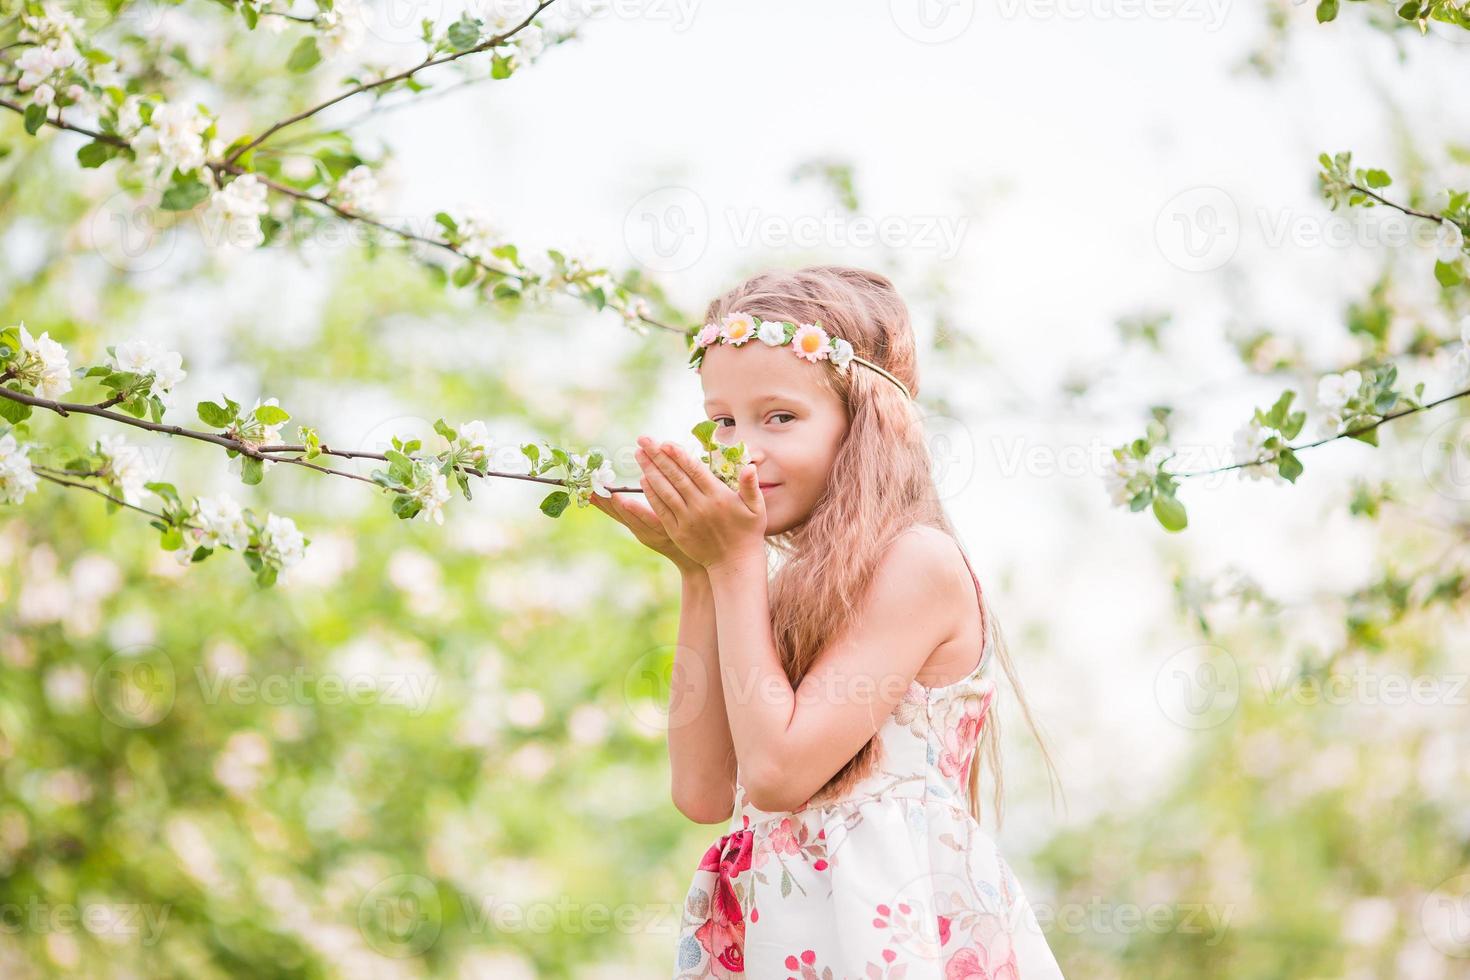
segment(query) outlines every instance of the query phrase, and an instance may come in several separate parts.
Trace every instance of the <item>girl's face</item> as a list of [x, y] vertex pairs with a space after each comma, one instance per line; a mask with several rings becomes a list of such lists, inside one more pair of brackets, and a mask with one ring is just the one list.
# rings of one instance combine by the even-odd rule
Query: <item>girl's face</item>
[[750, 458], [756, 463], [767, 512], [767, 536], [785, 533], [808, 518], [825, 489], [848, 424], [841, 398], [821, 383], [819, 372], [832, 370], [826, 363], [805, 361], [788, 347], [774, 347], [754, 339], [738, 347], [717, 343], [706, 350], [700, 367], [707, 417], [716, 422], [715, 440], [723, 445], [745, 442]]

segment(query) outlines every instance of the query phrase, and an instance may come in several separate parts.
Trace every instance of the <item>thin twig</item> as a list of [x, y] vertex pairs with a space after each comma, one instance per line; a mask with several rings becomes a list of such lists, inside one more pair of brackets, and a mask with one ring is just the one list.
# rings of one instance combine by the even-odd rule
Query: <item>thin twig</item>
[[1297, 453], [1345, 438], [1349, 438], [1372, 430], [1392, 420], [1425, 411], [1470, 394], [1470, 388], [1425, 404], [1385, 415], [1370, 424], [1347, 430], [1338, 434], [1297, 446], [1289, 446], [1256, 460], [1237, 463], [1213, 469], [1183, 473], [1170, 473], [1176, 479], [1182, 479], [1210, 475], [1253, 466], [1269, 464], [1279, 458], [1282, 452], [1287, 450]]
[[428, 58], [412, 68], [372, 82], [361, 84], [309, 109], [274, 124], [259, 136], [242, 146], [225, 159], [225, 165], [233, 164], [240, 156], [261, 144], [277, 132], [320, 112], [339, 102], [366, 91], [406, 79], [418, 72], [496, 47], [530, 24], [535, 17], [556, 0], [541, 0], [537, 7], [519, 24], [504, 34], [496, 35], [466, 50], [436, 59]]
[[1388, 200], [1371, 189], [1348, 181], [1348, 186], [1369, 197], [1389, 207], [1405, 214], [1439, 222], [1445, 220], [1443, 216], [1435, 213], [1422, 211]]
[[52, 475], [43, 467], [32, 467], [36, 474], [41, 478], [60, 485], [86, 490], [99, 495], [119, 505], [159, 519], [167, 522], [168, 516], [131, 503], [107, 493], [99, 488], [86, 484], [65, 479]]

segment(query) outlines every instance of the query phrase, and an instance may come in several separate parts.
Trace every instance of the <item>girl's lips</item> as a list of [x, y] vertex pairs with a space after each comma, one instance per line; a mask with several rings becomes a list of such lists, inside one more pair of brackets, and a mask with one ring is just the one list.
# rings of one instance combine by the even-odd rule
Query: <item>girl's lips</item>
[[762, 491], [768, 491], [777, 487], [781, 484], [760, 484], [759, 487]]

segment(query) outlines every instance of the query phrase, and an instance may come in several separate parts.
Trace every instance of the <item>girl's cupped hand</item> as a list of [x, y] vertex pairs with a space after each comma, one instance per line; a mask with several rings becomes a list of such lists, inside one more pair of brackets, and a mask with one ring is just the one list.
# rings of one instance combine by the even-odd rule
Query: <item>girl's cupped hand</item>
[[659, 517], [648, 503], [634, 499], [632, 493], [612, 493], [608, 498], [592, 493], [590, 501], [593, 506], [628, 528], [639, 542], [655, 552], [665, 556], [683, 573], [703, 572], [703, 567], [683, 552], [666, 531]]
[[740, 471], [738, 490], [732, 490], [712, 472], [673, 443], [657, 444], [647, 436], [642, 436], [636, 456], [643, 473], [640, 484], [666, 535], [685, 555], [707, 569], [714, 565], [759, 555], [764, 568], [766, 517], [764, 495], [760, 492], [756, 464], [748, 464]]

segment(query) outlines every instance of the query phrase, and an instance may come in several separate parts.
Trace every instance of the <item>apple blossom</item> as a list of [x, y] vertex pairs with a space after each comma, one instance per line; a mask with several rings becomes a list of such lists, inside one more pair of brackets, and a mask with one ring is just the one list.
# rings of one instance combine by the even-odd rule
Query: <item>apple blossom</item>
[[18, 443], [13, 434], [7, 433], [0, 437], [0, 501], [12, 504], [19, 504], [38, 484], [38, 479], [31, 466], [28, 456], [29, 447]]
[[232, 496], [225, 492], [215, 496], [195, 497], [191, 518], [200, 528], [196, 533], [198, 545], [212, 549], [222, 545], [242, 552], [248, 545], [250, 532], [245, 520], [241, 506]]

